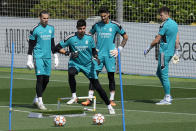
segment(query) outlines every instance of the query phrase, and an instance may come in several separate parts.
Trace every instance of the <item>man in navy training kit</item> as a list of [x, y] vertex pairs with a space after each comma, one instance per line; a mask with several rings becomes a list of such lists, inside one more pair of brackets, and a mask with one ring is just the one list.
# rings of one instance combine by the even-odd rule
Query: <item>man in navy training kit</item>
[[54, 55], [55, 65], [56, 68], [58, 65], [58, 56], [55, 52], [54, 32], [54, 27], [50, 25], [48, 25], [49, 14], [50, 13], [44, 10], [42, 11], [41, 11], [39, 15], [40, 19], [40, 23], [38, 25], [34, 27], [32, 31], [30, 31], [29, 41], [28, 56], [27, 66], [29, 69], [33, 69], [35, 65], [35, 71], [37, 79], [36, 84], [36, 96], [34, 99], [33, 104], [37, 106], [38, 108], [42, 110], [46, 110], [47, 108], [45, 107], [43, 103], [42, 96], [47, 86], [51, 72], [51, 50]]
[[177, 23], [169, 17], [169, 8], [165, 7], [163, 7], [159, 9], [160, 18], [162, 21], [162, 23], [160, 27], [158, 35], [156, 37], [152, 42], [148, 48], [144, 51], [144, 55], [146, 55], [160, 40], [160, 48], [158, 58], [158, 60], [157, 75], [160, 80], [162, 85], [164, 89], [165, 96], [164, 97], [160, 102], [156, 103], [156, 105], [170, 105], [172, 101], [172, 98], [170, 94], [170, 83], [168, 73], [169, 67], [169, 63], [172, 58], [175, 55], [173, 54], [177, 54], [177, 50], [179, 46], [179, 42], [178, 27]]
[[95, 46], [95, 44], [93, 38], [90, 34], [85, 34], [86, 28], [86, 21], [82, 19], [81, 19], [77, 21], [77, 32], [66, 37], [65, 40], [60, 42], [54, 49], [60, 53], [67, 55], [69, 52], [64, 49], [65, 47], [69, 47], [70, 53], [71, 53], [70, 58], [68, 65], [68, 79], [71, 90], [72, 96], [71, 100], [68, 101], [67, 104], [72, 104], [77, 102], [76, 88], [76, 84], [75, 75], [76, 75], [80, 72], [84, 73], [84, 75], [88, 78], [95, 88], [99, 94], [100, 96], [104, 101], [107, 106], [108, 106], [109, 114], [115, 114], [115, 112], [112, 106], [111, 105], [106, 93], [99, 83], [97, 74], [95, 68], [96, 70], [97, 63], [99, 64], [100, 62], [98, 58], [97, 53]]
[[[115, 44], [115, 40], [116, 34], [120, 34], [123, 38], [123, 39], [119, 47], [118, 48], [120, 51], [120, 53], [123, 49], [128, 39], [128, 37], [126, 33], [123, 29], [121, 25], [118, 23], [109, 19], [110, 14], [108, 8], [104, 6], [102, 6], [99, 10], [99, 14], [101, 18], [101, 21], [96, 23], [93, 25], [91, 31], [90, 29], [90, 34], [94, 35], [96, 33], [97, 40], [96, 45], [96, 47], [98, 51], [98, 58], [99, 58], [101, 63], [96, 70], [97, 70], [97, 75], [100, 73], [105, 65], [105, 69], [106, 68], [109, 81], [110, 97], [110, 102], [112, 106], [115, 106], [117, 104], [114, 102], [115, 92], [115, 83], [114, 74], [116, 70], [116, 61], [115, 57], [119, 56], [118, 55], [118, 51], [116, 48]], [[89, 87], [89, 91], [88, 96], [91, 97], [93, 96], [94, 92], [94, 88], [92, 85], [92, 83], [90, 83]], [[89, 99], [86, 100], [88, 101], [82, 102], [82, 105], [86, 106], [91, 104], [91, 100]]]

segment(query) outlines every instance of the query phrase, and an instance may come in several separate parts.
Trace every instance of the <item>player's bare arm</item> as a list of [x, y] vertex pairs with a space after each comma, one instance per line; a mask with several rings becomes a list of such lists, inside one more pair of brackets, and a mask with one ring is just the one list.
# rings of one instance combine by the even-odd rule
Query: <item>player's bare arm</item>
[[161, 39], [162, 36], [158, 34], [155, 38], [151, 43], [149, 47], [148, 48], [144, 50], [144, 55], [148, 55], [146, 54], [157, 44], [158, 44]]
[[126, 45], [128, 38], [128, 36], [129, 35], [125, 34], [121, 37], [123, 37], [123, 39], [120, 45], [120, 46], [124, 47]]
[[180, 44], [179, 39], [179, 33], [177, 33], [176, 40], [175, 49], [179, 49], [179, 42]]
[[158, 44], [161, 39], [162, 36], [158, 34], [155, 38], [151, 43], [151, 47], [153, 47], [157, 44]]

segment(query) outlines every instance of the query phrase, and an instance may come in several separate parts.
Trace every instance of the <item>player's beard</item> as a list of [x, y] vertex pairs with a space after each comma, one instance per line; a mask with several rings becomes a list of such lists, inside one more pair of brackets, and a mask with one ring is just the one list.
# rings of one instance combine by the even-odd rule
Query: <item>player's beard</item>
[[78, 32], [78, 36], [81, 38], [84, 36], [85, 32]]
[[109, 21], [109, 19], [106, 19], [102, 20], [106, 25]]
[[43, 22], [40, 24], [44, 27], [46, 27], [48, 23], [47, 20], [46, 22]]

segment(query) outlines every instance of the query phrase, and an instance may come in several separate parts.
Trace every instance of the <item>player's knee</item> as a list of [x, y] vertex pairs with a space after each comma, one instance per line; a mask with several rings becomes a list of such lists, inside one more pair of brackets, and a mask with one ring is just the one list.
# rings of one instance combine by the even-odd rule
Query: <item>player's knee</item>
[[90, 80], [89, 89], [90, 90], [95, 90], [92, 82]]
[[49, 76], [44, 76], [44, 82], [47, 83], [49, 82]]
[[68, 72], [69, 76], [75, 76], [77, 73], [78, 72], [76, 68], [72, 67], [68, 69]]
[[108, 72], [108, 78], [110, 83], [115, 83], [114, 74], [114, 72]]
[[99, 80], [95, 79], [90, 78], [90, 80], [89, 78], [91, 85], [92, 83], [92, 86], [96, 88], [99, 83], [97, 81]]
[[43, 81], [43, 75], [37, 75], [37, 83], [42, 83]]

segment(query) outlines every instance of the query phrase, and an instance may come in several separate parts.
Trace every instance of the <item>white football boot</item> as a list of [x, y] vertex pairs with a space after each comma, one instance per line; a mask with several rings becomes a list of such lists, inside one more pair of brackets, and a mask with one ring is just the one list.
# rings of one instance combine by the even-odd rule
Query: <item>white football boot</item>
[[71, 105], [69, 104], [77, 103], [77, 97], [72, 97], [66, 104]]
[[38, 97], [38, 103], [37, 107], [41, 110], [47, 110], [47, 109], [44, 105], [42, 99], [42, 97]]
[[41, 110], [47, 110], [47, 109], [44, 105], [44, 104], [40, 102], [40, 104], [39, 102], [37, 107]]
[[109, 114], [113, 115], [114, 113], [115, 115], [115, 111], [114, 108], [110, 105], [112, 104], [108, 105], [108, 108]]
[[155, 104], [157, 105], [171, 105], [172, 99], [173, 98], [169, 95], [165, 95], [164, 99], [163, 99], [159, 102]]

